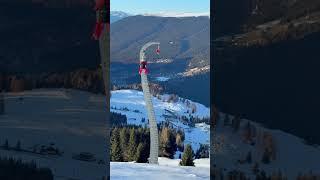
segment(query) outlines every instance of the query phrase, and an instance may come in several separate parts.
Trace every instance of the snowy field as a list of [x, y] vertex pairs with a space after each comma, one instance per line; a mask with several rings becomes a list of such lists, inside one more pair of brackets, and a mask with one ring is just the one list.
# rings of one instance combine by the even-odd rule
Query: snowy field
[[39, 90], [27, 91], [20, 93], [11, 93], [5, 94], [5, 115], [0, 116], [0, 145], [3, 145], [7, 138], [11, 147], [15, 147], [19, 139], [22, 149], [32, 150], [33, 146], [47, 145], [54, 143], [56, 148], [64, 152], [62, 156], [33, 154], [33, 153], [0, 150], [0, 157], [11, 156], [29, 161], [34, 160], [42, 167], [51, 167], [56, 178], [61, 179], [73, 178], [86, 180], [91, 179], [100, 179], [105, 173], [105, 166], [94, 162], [87, 162], [72, 159], [73, 154], [77, 154], [81, 152], [89, 152], [95, 155], [96, 160], [105, 159], [105, 127], [106, 115], [104, 111], [104, 103], [97, 103], [90, 100], [97, 98], [105, 99], [102, 96], [96, 95], [82, 91], [59, 89], [41, 89]]
[[161, 77], [156, 77], [155, 80], [157, 81], [164, 82], [170, 80], [170, 78], [169, 77], [159, 76]]
[[[210, 126], [203, 123], [196, 124], [195, 127], [190, 127], [186, 125], [179, 121], [178, 117], [185, 116], [189, 117], [190, 113], [192, 117], [205, 118], [210, 117], [210, 112], [209, 108], [201, 104], [194, 102], [188, 101], [196, 106], [196, 113], [191, 114], [191, 108], [181, 101], [175, 102], [169, 102], [165, 101], [169, 98], [169, 95], [161, 95], [159, 98], [153, 97], [152, 101], [153, 101], [154, 108], [157, 122], [165, 121], [165, 117], [169, 117], [170, 122], [174, 127], [184, 129], [185, 133], [185, 144], [188, 143], [192, 144], [193, 149], [195, 150], [199, 148], [200, 144], [210, 144]], [[111, 92], [111, 111], [114, 112], [120, 113], [127, 116], [129, 124], [142, 125], [146, 124], [148, 121], [142, 122], [142, 118], [147, 119], [147, 114], [144, 101], [143, 92], [134, 90], [118, 90]]]
[[210, 159], [199, 159], [195, 160], [195, 167], [183, 167], [179, 166], [179, 160], [175, 159], [159, 158], [159, 165], [155, 165], [134, 163], [128, 162], [130, 163], [122, 162], [111, 162], [111, 180], [122, 180], [124, 179], [137, 180], [145, 179], [160, 180], [210, 180]]
[[[111, 162], [111, 180], [126, 179], [135, 180], [146, 179], [161, 180], [166, 179], [166, 180], [205, 179], [210, 179], [210, 163], [209, 159], [195, 159], [195, 167], [183, 167], [179, 166], [180, 159], [178, 159], [180, 152], [175, 155], [175, 159], [159, 158], [159, 165], [143, 164], [129, 162]], [[195, 124], [195, 127], [190, 127], [180, 121], [178, 117], [185, 116], [189, 117], [190, 113], [192, 117], [204, 118], [209, 118], [209, 109], [203, 105], [190, 101], [190, 104], [194, 104], [196, 111], [195, 113], [191, 113], [191, 106], [187, 106], [185, 102], [181, 101], [173, 102], [167, 102], [169, 95], [162, 95], [157, 98], [155, 97], [152, 98], [157, 122], [159, 123], [166, 120], [166, 118], [170, 120], [170, 122], [174, 127], [183, 129], [185, 132], [185, 144], [191, 144], [195, 152], [199, 147], [200, 143], [205, 144], [209, 144], [210, 126], [203, 123]], [[147, 121], [142, 121], [143, 118], [148, 119], [143, 95], [142, 91], [130, 90], [118, 90], [111, 92], [111, 111], [114, 112], [120, 113], [127, 116], [129, 124], [142, 125], [147, 125]]]

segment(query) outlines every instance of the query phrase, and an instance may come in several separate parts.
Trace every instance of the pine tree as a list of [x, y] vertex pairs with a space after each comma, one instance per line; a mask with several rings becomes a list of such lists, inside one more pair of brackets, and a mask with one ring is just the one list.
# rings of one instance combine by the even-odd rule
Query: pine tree
[[196, 159], [205, 158], [209, 158], [209, 145], [205, 144], [200, 144], [200, 148], [196, 151], [195, 157]]
[[141, 157], [143, 149], [143, 144], [141, 143], [140, 142], [136, 150], [135, 159], [136, 162], [141, 163]]
[[120, 139], [119, 130], [120, 129], [117, 128], [113, 129], [111, 137], [111, 161], [116, 161], [121, 162], [123, 160], [122, 155], [120, 144]]
[[178, 132], [176, 133], [181, 135], [181, 140], [184, 141], [185, 139], [185, 134], [183, 130], [182, 129], [178, 129], [177, 131]]
[[193, 157], [193, 151], [191, 145], [187, 144], [189, 145], [186, 145], [185, 150], [184, 152], [181, 160], [180, 163], [181, 166], [194, 166]]
[[191, 113], [193, 114], [197, 112], [197, 108], [195, 104], [193, 103], [191, 107]]
[[176, 144], [175, 136], [174, 138], [172, 131], [167, 127], [163, 127], [160, 136], [160, 147], [159, 145], [160, 152], [160, 156], [167, 157], [172, 159], [175, 153], [176, 149]]
[[144, 152], [144, 156], [146, 157], [146, 161], [148, 162], [148, 160], [150, 153], [150, 129], [148, 128], [144, 128], [144, 133], [143, 137], [145, 148], [143, 152]]
[[178, 133], [177, 132], [176, 139], [176, 144], [179, 151], [183, 151], [183, 147], [184, 145], [182, 139], [182, 135]]
[[123, 159], [124, 161], [128, 161], [128, 148], [129, 134], [127, 130], [127, 128], [123, 127], [122, 129], [121, 127], [120, 134], [120, 145], [122, 152]]
[[140, 142], [143, 142], [143, 131], [144, 131], [142, 127], [139, 127], [136, 132], [136, 142], [138, 142], [138, 146]]
[[135, 130], [136, 129], [132, 128], [130, 130], [129, 142], [128, 147], [128, 161], [134, 161], [135, 159], [135, 154], [137, 145], [136, 143], [136, 139]]
[[148, 161], [149, 153], [146, 147], [147, 147], [145, 143], [139, 143], [138, 148], [137, 146], [136, 157], [136, 162], [141, 163], [146, 163]]

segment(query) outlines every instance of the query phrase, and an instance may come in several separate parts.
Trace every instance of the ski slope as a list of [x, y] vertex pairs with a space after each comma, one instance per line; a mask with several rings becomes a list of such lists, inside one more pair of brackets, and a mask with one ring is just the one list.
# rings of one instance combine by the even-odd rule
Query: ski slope
[[171, 79], [169, 77], [159, 76], [161, 77], [156, 77], [155, 80], [161, 82], [165, 82]]
[[[166, 95], [160, 95], [158, 98], [154, 97], [152, 99], [157, 122], [159, 123], [165, 121], [167, 117], [174, 126], [174, 127], [184, 129], [185, 133], [185, 144], [190, 143], [195, 151], [197, 150], [201, 144], [209, 144], [210, 126], [203, 123], [196, 124], [194, 128], [184, 124], [176, 117], [187, 116], [187, 117], [191, 116], [201, 118], [208, 118], [210, 114], [209, 108], [201, 104], [194, 102], [190, 101], [190, 103], [195, 105], [197, 109], [195, 113], [191, 114], [191, 108], [181, 101], [173, 102], [167, 102], [169, 95], [165, 94]], [[111, 92], [111, 98], [110, 102], [111, 106], [111, 111], [114, 112], [120, 113], [127, 116], [128, 124], [141, 125], [147, 125], [147, 120], [143, 122], [142, 120], [143, 118], [148, 119], [144, 101], [143, 92], [134, 90], [118, 90]]]
[[[145, 103], [143, 97], [143, 92], [135, 90], [117, 90], [111, 92], [111, 100], [110, 102], [112, 107], [119, 107], [117, 108], [126, 107], [132, 110], [138, 110], [143, 113], [126, 112], [112, 109], [110, 110], [114, 112], [119, 112], [134, 118], [140, 118], [146, 117]], [[181, 101], [173, 103], [174, 102], [165, 102], [170, 96], [166, 94], [161, 96], [161, 100], [155, 97], [154, 96], [152, 100], [154, 105], [157, 118], [159, 118], [159, 122], [164, 121], [164, 117], [162, 115], [166, 114], [165, 109], [172, 111], [177, 115], [181, 116], [183, 115], [187, 116], [190, 114], [186, 112], [192, 110]], [[192, 114], [192, 116], [201, 118], [210, 117], [210, 112], [209, 108], [199, 103], [194, 102], [190, 101], [190, 102], [195, 104], [197, 108], [196, 112]], [[134, 121], [129, 121], [129, 123], [134, 123], [141, 124], [140, 122]]]
[[195, 160], [195, 167], [183, 167], [179, 166], [179, 159], [173, 159], [175, 160], [164, 158], [158, 158], [159, 165], [144, 164], [129, 162], [111, 162], [111, 180], [123, 180], [127, 179], [134, 180], [148, 179], [157, 180], [184, 180], [188, 179], [193, 180], [210, 180], [210, 170], [209, 159], [199, 159]]
[[[104, 98], [102, 95], [97, 95], [82, 91], [61, 89], [38, 89], [40, 90], [27, 91], [19, 93], [9, 93], [5, 94], [5, 115], [0, 116], [0, 145], [3, 145], [6, 139], [11, 147], [15, 147], [18, 140], [21, 141], [21, 148], [32, 151], [34, 146], [48, 145], [54, 143], [56, 148], [64, 152], [62, 156], [50, 155], [42, 155], [31, 153], [4, 150], [0, 148], [0, 157], [9, 157], [20, 158], [25, 161], [35, 160], [40, 167], [50, 167], [56, 179], [66, 179], [71, 178], [84, 180], [93, 179], [101, 179], [105, 174], [105, 165], [94, 162], [89, 162], [72, 159], [73, 154], [77, 154], [81, 152], [89, 152], [95, 155], [95, 158], [101, 160], [105, 159], [105, 126], [106, 118]], [[101, 103], [94, 102], [92, 99], [102, 99]]]

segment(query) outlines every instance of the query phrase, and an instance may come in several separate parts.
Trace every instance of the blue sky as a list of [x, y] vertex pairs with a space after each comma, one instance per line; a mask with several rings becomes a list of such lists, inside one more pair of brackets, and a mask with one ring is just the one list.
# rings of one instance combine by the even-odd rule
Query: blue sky
[[111, 11], [122, 11], [133, 14], [155, 13], [164, 12], [186, 12], [197, 13], [210, 12], [210, 0], [110, 0], [111, 7]]

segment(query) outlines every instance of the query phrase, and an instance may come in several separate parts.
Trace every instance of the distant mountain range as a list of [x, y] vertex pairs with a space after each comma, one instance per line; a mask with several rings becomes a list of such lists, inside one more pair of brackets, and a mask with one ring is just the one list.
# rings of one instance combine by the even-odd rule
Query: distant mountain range
[[110, 23], [113, 23], [129, 16], [130, 16], [132, 15], [121, 11], [111, 11], [110, 14]]
[[159, 41], [161, 44], [161, 55], [159, 56], [153, 55], [156, 53], [150, 53], [150, 59], [165, 59], [180, 60], [182, 59], [186, 61], [188, 68], [201, 67], [209, 65], [209, 55], [210, 43], [209, 39], [210, 35], [210, 20], [208, 16], [192, 17], [179, 17], [181, 18], [171, 17], [147, 16], [137, 15], [139, 16], [131, 16], [121, 20], [112, 24], [111, 29], [111, 62], [132, 63], [137, 63], [140, 48], [146, 43], [150, 41]]
[[210, 12], [198, 13], [182, 12], [161, 12], [157, 13], [150, 13], [140, 14], [146, 16], [150, 16], [167, 17], [198, 17], [203, 16], [210, 17]]
[[[149, 77], [152, 81], [156, 81], [164, 86], [167, 92], [175, 93], [183, 97], [197, 101], [209, 106], [209, 93], [210, 49], [210, 18], [207, 16], [194, 16], [186, 15], [186, 17], [167, 17], [151, 15], [139, 15], [135, 16], [130, 16], [116, 22], [111, 25], [111, 74], [112, 83], [117, 84], [127, 84], [141, 82], [137, 71], [139, 60], [139, 52], [141, 47], [146, 43], [152, 41], [159, 41], [161, 52], [159, 56], [155, 52], [156, 47], [150, 48], [147, 53], [148, 60], [152, 63], [149, 67], [150, 71]], [[196, 90], [193, 88], [195, 84], [202, 85], [203, 88]], [[168, 79], [164, 82], [158, 82], [159, 78]]]
[[138, 15], [147, 16], [164, 17], [175, 17], [179, 18], [184, 17], [202, 17], [200, 16], [210, 17], [210, 13], [209, 12], [201, 13], [193, 13], [183, 12], [185, 13], [179, 12], [167, 12], [151, 13], [133, 14], [128, 13], [121, 11], [111, 11], [110, 14], [110, 22], [113, 23], [118, 21], [122, 19], [130, 16], [134, 16]]

